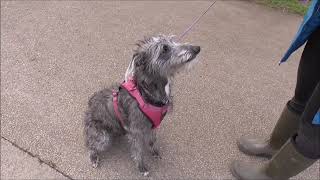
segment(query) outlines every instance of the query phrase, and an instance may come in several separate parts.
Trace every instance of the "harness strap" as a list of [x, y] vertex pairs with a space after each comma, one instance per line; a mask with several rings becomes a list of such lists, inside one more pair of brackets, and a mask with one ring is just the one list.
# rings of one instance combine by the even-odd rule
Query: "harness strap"
[[127, 82], [122, 83], [121, 86], [122, 88], [127, 90], [130, 95], [135, 99], [138, 104], [140, 109], [143, 113], [144, 113], [145, 117], [146, 115], [153, 125], [152, 129], [153, 128], [155, 128], [159, 127], [160, 124], [166, 114], [168, 109], [168, 105], [167, 105], [160, 107], [154, 106], [148, 103], [146, 103], [142, 96], [137, 88], [136, 83], [134, 79], [130, 78]]
[[113, 105], [115, 114], [120, 123], [123, 128], [125, 127], [124, 121], [119, 111], [118, 100], [118, 91], [114, 90], [113, 89], [112, 95], [113, 93]]
[[[153, 125], [152, 129], [153, 128], [157, 128], [160, 124], [167, 112], [169, 106], [167, 105], [160, 107], [154, 106], [145, 102], [143, 98], [137, 88], [135, 81], [131, 78], [127, 82], [123, 82], [120, 86], [120, 88], [126, 89], [128, 93], [135, 99], [139, 106], [139, 108], [144, 114], [150, 120]], [[121, 126], [125, 129], [125, 124], [120, 112], [119, 111], [118, 99], [119, 91], [114, 90], [112, 91], [113, 97], [113, 101], [114, 111], [117, 118], [120, 122]]]
[[145, 101], [142, 98], [142, 97], [139, 92], [138, 90], [137, 92], [137, 88], [135, 84], [134, 80], [129, 80], [133, 82], [134, 83], [123, 83], [121, 86], [126, 89], [127, 89], [127, 90], [136, 100], [142, 109], [145, 105]]

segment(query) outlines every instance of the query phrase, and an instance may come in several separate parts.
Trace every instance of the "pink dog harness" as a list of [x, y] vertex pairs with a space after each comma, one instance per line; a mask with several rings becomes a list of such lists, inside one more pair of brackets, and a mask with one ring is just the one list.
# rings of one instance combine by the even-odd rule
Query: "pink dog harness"
[[[158, 107], [145, 102], [138, 89], [137, 89], [135, 81], [131, 79], [126, 82], [123, 82], [121, 85], [122, 88], [126, 89], [129, 93], [137, 102], [141, 111], [145, 114], [153, 125], [152, 128], [158, 128], [165, 115], [168, 110], [168, 105], [165, 105], [161, 107]], [[113, 92], [113, 104], [115, 113], [123, 128], [125, 127], [124, 125], [124, 121], [119, 111], [118, 102], [118, 92], [114, 91]]]

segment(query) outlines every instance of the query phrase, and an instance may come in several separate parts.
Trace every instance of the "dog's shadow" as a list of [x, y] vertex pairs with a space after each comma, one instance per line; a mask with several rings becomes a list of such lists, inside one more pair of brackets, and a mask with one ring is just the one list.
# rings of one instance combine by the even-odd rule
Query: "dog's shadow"
[[[105, 163], [106, 162], [110, 162], [115, 160], [119, 161], [119, 156], [121, 160], [125, 158], [126, 159], [130, 159], [130, 146], [128, 142], [127, 137], [123, 136], [119, 136], [121, 137], [115, 137], [112, 142], [112, 145], [105, 151], [101, 154], [101, 165], [102, 167]], [[115, 158], [116, 157], [118, 158]]]
[[[130, 145], [126, 136], [121, 136], [113, 139], [112, 145], [108, 150], [104, 151], [101, 155], [100, 165], [99, 165], [101, 169], [108, 169], [112, 167], [118, 170], [124, 168], [131, 168], [133, 173], [134, 171], [135, 173], [135, 165], [132, 160], [131, 155], [130, 149]], [[157, 167], [158, 166], [156, 161], [162, 159], [157, 159], [153, 157], [152, 156], [150, 152], [146, 152], [145, 157], [146, 155], [146, 162], [149, 166], [153, 167]]]

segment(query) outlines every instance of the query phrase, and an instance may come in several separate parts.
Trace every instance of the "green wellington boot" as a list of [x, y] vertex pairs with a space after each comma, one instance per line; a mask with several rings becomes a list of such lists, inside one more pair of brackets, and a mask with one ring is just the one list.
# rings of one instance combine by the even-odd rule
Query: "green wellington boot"
[[234, 161], [231, 166], [231, 171], [234, 176], [238, 179], [243, 180], [285, 180], [298, 174], [313, 164], [317, 159], [310, 159], [304, 156], [297, 151], [292, 143], [291, 137], [273, 157], [272, 159], [260, 166], [256, 164], [247, 163], [238, 161]]
[[275, 127], [269, 139], [265, 140], [254, 137], [241, 137], [237, 142], [239, 150], [246, 154], [250, 155], [266, 157], [271, 158], [281, 147], [297, 130], [299, 125], [299, 121], [300, 115], [288, 109], [287, 105], [286, 105], [278, 121], [277, 122]]

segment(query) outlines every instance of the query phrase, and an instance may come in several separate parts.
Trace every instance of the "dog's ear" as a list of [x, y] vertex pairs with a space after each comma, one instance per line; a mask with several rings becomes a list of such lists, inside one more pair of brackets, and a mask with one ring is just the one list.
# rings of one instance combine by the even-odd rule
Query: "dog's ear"
[[135, 64], [135, 67], [139, 67], [145, 65], [146, 63], [146, 53], [144, 52], [138, 52], [133, 55], [133, 59]]

